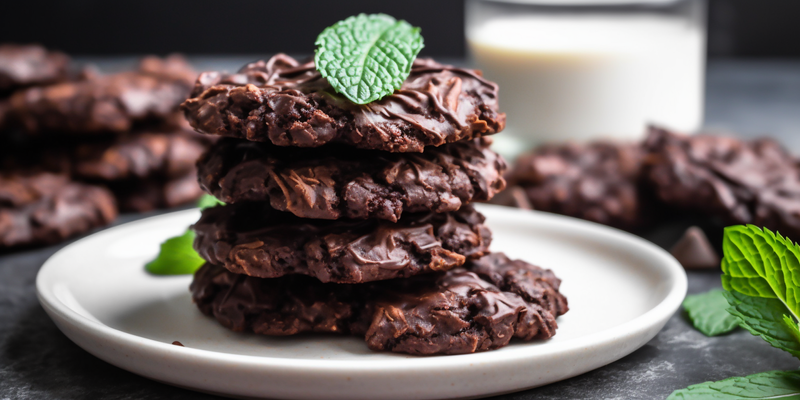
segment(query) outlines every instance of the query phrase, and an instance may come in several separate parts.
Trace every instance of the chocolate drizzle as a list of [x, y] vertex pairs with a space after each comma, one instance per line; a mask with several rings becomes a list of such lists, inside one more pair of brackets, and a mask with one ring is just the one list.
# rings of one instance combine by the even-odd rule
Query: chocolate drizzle
[[191, 125], [203, 133], [243, 138], [254, 141], [268, 141], [280, 146], [317, 147], [334, 141], [362, 148], [399, 152], [421, 152], [425, 146], [435, 146], [496, 133], [504, 128], [506, 114], [499, 113], [497, 105], [497, 86], [474, 71], [440, 64], [432, 60], [415, 60], [410, 74], [400, 89], [378, 101], [363, 105], [353, 103], [337, 93], [315, 69], [313, 62], [299, 63], [287, 55], [279, 54], [266, 61], [260, 61], [246, 65], [237, 74], [229, 75], [213, 72], [201, 74], [189, 99], [182, 106]]

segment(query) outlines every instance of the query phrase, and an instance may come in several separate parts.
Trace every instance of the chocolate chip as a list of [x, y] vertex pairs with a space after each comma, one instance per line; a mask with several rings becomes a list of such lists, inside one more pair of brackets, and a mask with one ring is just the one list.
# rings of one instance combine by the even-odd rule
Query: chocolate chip
[[672, 248], [669, 252], [687, 269], [705, 269], [718, 268], [720, 265], [720, 258], [708, 240], [704, 232], [696, 226], [689, 227], [682, 237]]

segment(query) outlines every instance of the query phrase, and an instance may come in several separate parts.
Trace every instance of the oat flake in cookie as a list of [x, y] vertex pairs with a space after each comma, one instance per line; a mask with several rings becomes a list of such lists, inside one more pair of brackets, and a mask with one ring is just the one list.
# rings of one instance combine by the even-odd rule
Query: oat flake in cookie
[[484, 79], [478, 71], [447, 66], [428, 59], [415, 59], [410, 75], [400, 89], [378, 101], [363, 105], [358, 105], [337, 94], [316, 69], [313, 62], [300, 63], [289, 56], [278, 54], [269, 60], [248, 64], [233, 76], [211, 71], [200, 75], [190, 98], [182, 106], [191, 125], [201, 132], [216, 135], [229, 136], [256, 141], [268, 141], [280, 146], [315, 147], [334, 142], [362, 148], [396, 152], [422, 152], [424, 146], [435, 146], [501, 132], [505, 125], [505, 114], [498, 112], [496, 84]]
[[30, 175], [10, 175], [0, 176], [0, 249], [20, 246], [52, 244], [110, 223], [117, 216], [117, 210], [113, 196], [105, 188], [70, 181], [66, 176], [47, 173]]
[[357, 285], [322, 283], [315, 279], [300, 275], [292, 275], [276, 279], [266, 279], [241, 276], [208, 263], [198, 271], [191, 286], [193, 300], [204, 314], [212, 316], [226, 327], [235, 331], [252, 331], [259, 334], [282, 336], [310, 332], [349, 334], [364, 337], [370, 349], [422, 355], [470, 353], [495, 349], [505, 346], [514, 338], [521, 340], [540, 340], [552, 337], [557, 327], [556, 318], [568, 311], [567, 299], [559, 292], [560, 280], [551, 272], [518, 260], [509, 260], [502, 252], [486, 256], [449, 271]]
[[467, 259], [479, 257], [487, 253], [492, 234], [484, 224], [484, 217], [469, 205], [450, 213], [426, 213], [406, 214], [396, 223], [378, 220], [325, 220], [301, 219], [291, 214], [274, 210], [268, 204], [260, 203], [241, 203], [204, 209], [200, 219], [193, 227], [197, 235], [194, 247], [203, 259], [211, 263], [221, 265], [235, 273], [266, 278], [274, 278], [289, 274], [307, 274], [324, 282], [357, 283], [412, 276], [416, 274], [447, 270], [463, 264]]
[[462, 205], [475, 201], [487, 201], [506, 186], [502, 176], [507, 166], [501, 157], [489, 149], [489, 137], [427, 148], [424, 153], [391, 153], [331, 145], [313, 149], [283, 148], [267, 143], [250, 142], [231, 138], [222, 140], [198, 162], [200, 183], [205, 190], [224, 202], [261, 201], [269, 202], [275, 209], [290, 212], [300, 217], [326, 219], [353, 218], [358, 219], [377, 218], [396, 222], [404, 213], [457, 211]]

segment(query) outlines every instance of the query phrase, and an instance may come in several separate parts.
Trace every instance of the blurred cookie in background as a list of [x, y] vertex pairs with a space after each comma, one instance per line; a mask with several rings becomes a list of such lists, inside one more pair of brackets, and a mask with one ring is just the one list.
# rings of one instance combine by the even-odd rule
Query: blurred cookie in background
[[133, 180], [112, 182], [107, 185], [118, 200], [121, 212], [148, 212], [156, 209], [171, 208], [192, 203], [198, 199], [203, 193], [197, 182], [196, 170], [192, 170], [184, 176], [173, 178], [155, 178], [144, 180]]
[[[542, 145], [517, 159], [507, 176], [510, 188], [493, 199], [491, 203], [563, 214], [633, 231], [649, 239], [661, 242], [666, 231], [678, 233], [671, 243], [677, 243], [681, 233], [695, 225], [703, 227], [702, 232], [712, 238], [712, 243], [720, 243], [723, 226], [738, 224], [752, 224], [780, 232], [793, 240], [800, 240], [800, 165], [797, 159], [778, 143], [768, 138], [746, 141], [727, 135], [686, 135], [651, 125], [644, 141], [635, 143], [595, 142]], [[704, 265], [716, 265], [709, 256], [704, 258]], [[694, 238], [699, 230], [695, 226], [689, 238]]]
[[145, 57], [136, 70], [106, 75], [98, 74], [82, 80], [32, 88], [16, 92], [11, 98], [11, 112], [27, 133], [58, 133], [97, 134], [126, 132], [133, 129], [162, 123], [172, 117], [178, 107], [188, 96], [191, 90], [195, 73], [185, 59], [179, 56], [171, 56], [164, 59]]
[[720, 218], [726, 224], [753, 224], [779, 231], [795, 240], [800, 239], [800, 171], [796, 158], [774, 140], [766, 138], [749, 141], [744, 141], [726, 136], [704, 135], [684, 135], [659, 128], [651, 127], [644, 145], [649, 157], [644, 169], [648, 180], [652, 184], [654, 192], [665, 205], [687, 212], [697, 212]]
[[71, 181], [67, 176], [49, 173], [0, 175], [0, 249], [36, 245], [53, 244], [108, 224], [116, 218], [117, 210], [114, 198], [107, 189], [97, 186]]
[[143, 212], [161, 208], [169, 208], [193, 202], [202, 195], [196, 176], [195, 162], [207, 148], [207, 143], [197, 139], [193, 133], [177, 131], [168, 133], [160, 132], [144, 132], [119, 136], [113, 142], [86, 144], [79, 146], [74, 150], [72, 167], [74, 176], [80, 180], [104, 184], [110, 188], [117, 198], [122, 212]]
[[[567, 215], [629, 230], [643, 226], [648, 220], [646, 210], [648, 201], [641, 187], [641, 164], [644, 156], [639, 145], [632, 143], [594, 142], [585, 144], [570, 143], [545, 145], [519, 157], [507, 175], [509, 185], [516, 193], [501, 195], [497, 200], [497, 204], [507, 204]], [[521, 199], [523, 192], [527, 202]]]
[[69, 75], [70, 59], [67, 55], [60, 52], [50, 51], [39, 45], [0, 44], [0, 96], [15, 90], [27, 87], [50, 84], [66, 80]]
[[142, 58], [135, 70], [105, 75], [85, 68], [79, 78], [59, 80], [53, 84], [24, 88], [13, 93], [10, 99], [0, 102], [0, 120], [14, 120], [2, 134], [4, 156], [0, 165], [2, 171], [20, 173], [48, 172], [64, 174], [75, 180], [110, 188], [124, 211], [143, 211], [190, 203], [201, 195], [199, 186], [192, 188], [184, 177], [195, 172], [195, 162], [212, 141], [192, 130], [178, 111], [179, 104], [185, 100], [193, 86], [197, 74], [182, 56], [173, 55], [165, 58], [150, 56]]
[[121, 135], [112, 140], [98, 143], [85, 143], [76, 147], [73, 154], [74, 164], [74, 175], [82, 180], [113, 181], [131, 179], [147, 179], [153, 177], [179, 177], [194, 170], [195, 163], [205, 150], [205, 144], [194, 138], [190, 133], [177, 131], [173, 132], [140, 132]]

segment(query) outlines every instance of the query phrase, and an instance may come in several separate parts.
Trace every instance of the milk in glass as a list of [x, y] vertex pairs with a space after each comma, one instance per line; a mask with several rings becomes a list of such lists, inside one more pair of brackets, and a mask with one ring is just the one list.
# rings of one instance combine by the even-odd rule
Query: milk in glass
[[498, 83], [500, 88], [500, 108], [508, 114], [507, 129], [509, 133], [532, 142], [572, 139], [582, 140], [601, 137], [632, 139], [641, 137], [647, 123], [654, 123], [684, 131], [698, 129], [702, 121], [703, 103], [705, 37], [702, 26], [673, 16], [581, 13], [574, 15], [567, 14], [552, 15], [514, 15], [496, 16], [467, 28], [467, 39], [474, 61], [487, 78]]

